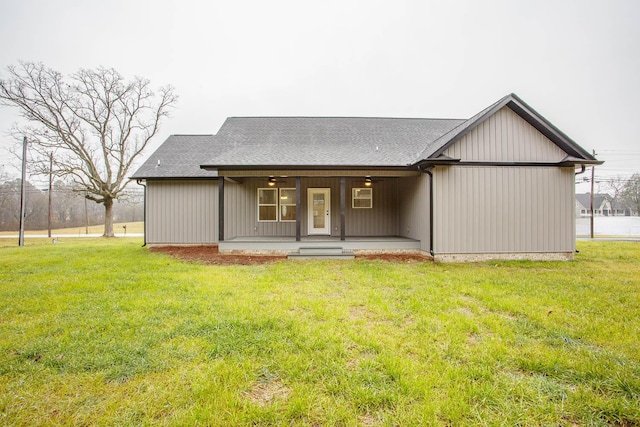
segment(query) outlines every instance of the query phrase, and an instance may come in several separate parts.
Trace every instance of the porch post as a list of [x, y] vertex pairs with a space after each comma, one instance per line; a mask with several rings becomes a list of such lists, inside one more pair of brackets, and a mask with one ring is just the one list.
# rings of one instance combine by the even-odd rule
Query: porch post
[[296, 178], [296, 241], [301, 241], [301, 218], [302, 214], [301, 199], [301, 179], [298, 175]]
[[346, 181], [345, 177], [341, 177], [340, 180], [340, 240], [342, 241], [346, 240], [345, 223], [346, 198]]
[[218, 223], [219, 231], [219, 239], [218, 237], [219, 242], [224, 241], [224, 178], [219, 176], [218, 181], [218, 195], [219, 213], [218, 211], [219, 219]]

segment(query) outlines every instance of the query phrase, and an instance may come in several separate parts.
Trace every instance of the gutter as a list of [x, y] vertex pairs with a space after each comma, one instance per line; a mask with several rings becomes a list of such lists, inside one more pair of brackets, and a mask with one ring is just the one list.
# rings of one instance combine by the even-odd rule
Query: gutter
[[147, 245], [146, 236], [147, 235], [146, 230], [146, 210], [147, 186], [143, 183], [144, 179], [137, 179], [136, 182], [139, 185], [144, 187], [143, 206], [143, 235], [144, 241], [142, 247], [144, 247]]

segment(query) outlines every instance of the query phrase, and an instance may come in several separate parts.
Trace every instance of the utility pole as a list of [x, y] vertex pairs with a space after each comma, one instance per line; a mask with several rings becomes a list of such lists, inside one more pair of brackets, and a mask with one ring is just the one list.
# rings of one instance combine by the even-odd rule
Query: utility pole
[[88, 235], [89, 222], [88, 215], [87, 203], [86, 192], [85, 193], [84, 204], [85, 222], [85, 234]]
[[[594, 189], [595, 175], [594, 171], [595, 169], [595, 165], [593, 165], [591, 169], [591, 184], [590, 203], [591, 207], [590, 208], [591, 215], [590, 216], [590, 238], [593, 239], [594, 237]], [[593, 155], [595, 158], [596, 152], [595, 154], [595, 150], [592, 150]]]
[[24, 224], [26, 205], [26, 167], [27, 145], [27, 137], [24, 135], [23, 142], [22, 171], [21, 190], [21, 203], [19, 225], [19, 246], [24, 246]]
[[50, 153], [50, 170], [49, 177], [48, 200], [48, 237], [51, 238], [52, 236], [52, 223], [51, 219], [52, 205], [52, 173], [53, 157], [53, 153]]

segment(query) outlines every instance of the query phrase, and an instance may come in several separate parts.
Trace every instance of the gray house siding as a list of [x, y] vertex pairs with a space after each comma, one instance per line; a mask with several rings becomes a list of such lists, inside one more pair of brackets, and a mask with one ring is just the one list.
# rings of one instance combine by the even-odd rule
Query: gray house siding
[[434, 172], [434, 249], [436, 253], [480, 254], [485, 253], [523, 253], [542, 252], [573, 253], [575, 248], [574, 195], [574, 169], [553, 167], [505, 167], [457, 166], [453, 167], [437, 167]]
[[405, 237], [421, 241], [421, 250], [427, 252], [431, 249], [429, 245], [430, 241], [429, 236], [430, 230], [429, 213], [429, 182], [430, 178], [426, 173], [418, 176], [405, 178], [400, 178], [398, 184], [402, 191], [399, 197], [399, 235]]
[[[446, 167], [436, 167], [434, 171], [434, 250], [436, 254], [456, 254], [557, 253], [571, 257], [575, 249], [574, 194], [574, 167], [567, 167], [526, 165], [533, 163], [559, 163], [568, 154], [509, 108], [505, 106], [480, 124], [447, 149], [443, 154], [467, 162], [488, 162], [484, 165], [457, 165]], [[508, 166], [509, 163], [522, 163], [517, 166]]]
[[218, 186], [216, 180], [147, 180], [147, 194], [145, 207], [146, 223], [146, 243], [151, 244], [209, 244], [216, 243], [218, 239]]
[[[373, 208], [369, 209], [356, 209], [352, 208], [352, 188], [364, 188], [363, 178], [346, 180], [346, 201], [345, 220], [346, 234], [349, 236], [399, 236], [398, 205], [398, 178], [392, 178], [376, 179], [372, 186]], [[339, 193], [337, 200], [339, 204]]]
[[[287, 222], [258, 222], [258, 206], [257, 202], [258, 188], [268, 188], [268, 177], [254, 179], [250, 178], [238, 180], [240, 183], [225, 182], [225, 205], [225, 239], [230, 239], [235, 237], [258, 236], [295, 236], [295, 223]], [[277, 188], [295, 188], [295, 178], [284, 179], [279, 178]]]
[[515, 162], [558, 162], [568, 155], [555, 144], [523, 119], [507, 107], [504, 107], [479, 125], [446, 150], [444, 154], [450, 157], [468, 161]]

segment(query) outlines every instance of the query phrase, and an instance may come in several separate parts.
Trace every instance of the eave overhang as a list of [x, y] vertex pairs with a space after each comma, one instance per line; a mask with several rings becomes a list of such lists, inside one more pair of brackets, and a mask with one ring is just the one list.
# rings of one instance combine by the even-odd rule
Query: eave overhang
[[464, 166], [481, 166], [510, 167], [514, 166], [527, 167], [568, 167], [582, 165], [600, 165], [605, 162], [597, 160], [587, 160], [571, 156], [568, 156], [558, 162], [537, 162], [533, 161], [523, 162], [487, 161], [466, 161], [442, 155], [434, 159], [426, 159], [413, 165], [420, 170], [424, 167], [435, 166], [449, 166], [453, 165]]
[[201, 165], [200, 168], [209, 171], [215, 171], [219, 174], [225, 170], [253, 170], [257, 171], [266, 170], [395, 170], [399, 171], [411, 169], [411, 165], [222, 165]]
[[583, 159], [571, 156], [566, 156], [558, 165], [563, 166], [592, 165], [601, 165], [605, 162], [596, 159], [592, 160]]
[[237, 166], [226, 165], [223, 167], [206, 166], [206, 170], [215, 170], [218, 176], [226, 178], [231, 177], [245, 178], [270, 176], [291, 177], [316, 177], [320, 176], [329, 177], [360, 177], [364, 176], [391, 177], [413, 176], [419, 173], [414, 166], [410, 165], [394, 166], [373, 166], [359, 165], [353, 166], [331, 165], [313, 165], [309, 166], [283, 165], [271, 165], [251, 166], [243, 165]]

